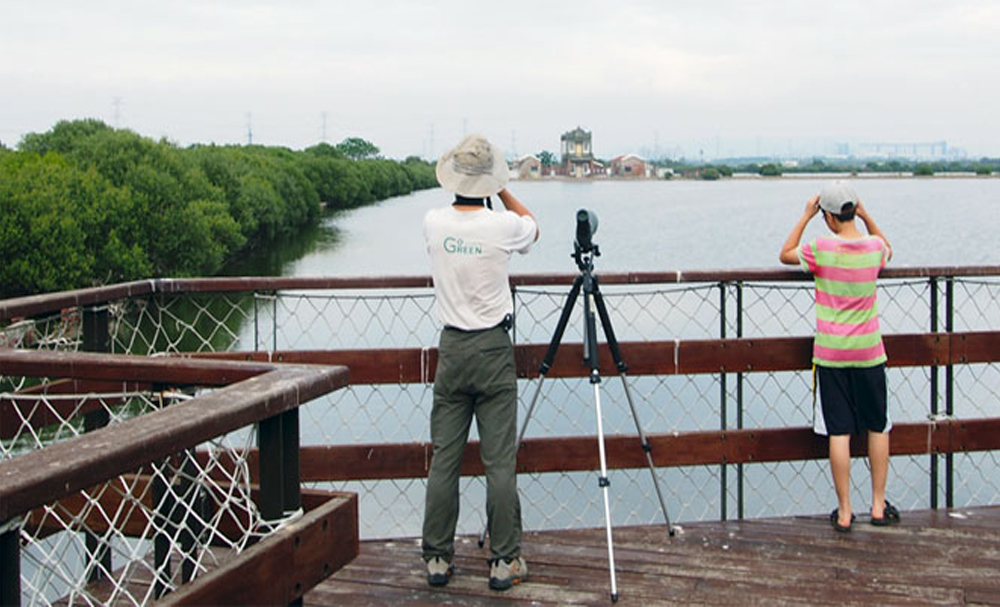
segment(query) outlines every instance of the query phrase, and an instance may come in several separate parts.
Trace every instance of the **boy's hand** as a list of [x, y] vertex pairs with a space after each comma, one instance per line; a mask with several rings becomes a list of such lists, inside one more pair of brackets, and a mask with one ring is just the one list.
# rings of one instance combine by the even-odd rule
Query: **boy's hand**
[[820, 196], [816, 195], [809, 200], [806, 204], [803, 214], [796, 223], [785, 242], [779, 255], [779, 258], [782, 263], [789, 265], [799, 265], [798, 250], [799, 244], [807, 224], [820, 210], [819, 204]]
[[864, 206], [860, 198], [856, 202], [856, 210], [855, 212], [856, 216], [864, 220], [867, 218], [867, 210]]
[[804, 216], [810, 219], [818, 213], [820, 209], [819, 204], [820, 196], [816, 195], [809, 200], [806, 204], [804, 212]]

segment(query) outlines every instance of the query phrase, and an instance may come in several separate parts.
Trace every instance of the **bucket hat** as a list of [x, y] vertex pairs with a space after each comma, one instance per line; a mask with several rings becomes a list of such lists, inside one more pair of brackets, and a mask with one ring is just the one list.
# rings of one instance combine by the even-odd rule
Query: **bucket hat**
[[480, 135], [473, 134], [467, 136], [454, 148], [444, 153], [437, 163], [436, 176], [442, 187], [461, 196], [469, 198], [483, 198], [495, 195], [504, 188], [509, 179], [508, 167], [501, 150]]

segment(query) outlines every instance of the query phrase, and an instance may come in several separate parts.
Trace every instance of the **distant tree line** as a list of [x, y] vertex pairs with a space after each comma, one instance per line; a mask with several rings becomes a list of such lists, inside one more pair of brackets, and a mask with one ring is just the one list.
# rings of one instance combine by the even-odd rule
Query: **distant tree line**
[[942, 173], [972, 173], [983, 176], [1000, 173], [1000, 159], [982, 158], [978, 160], [928, 161], [920, 161], [900, 159], [882, 160], [868, 160], [850, 159], [833, 161], [815, 157], [809, 161], [790, 166], [765, 160], [759, 162], [747, 161], [704, 163], [697, 163], [684, 160], [671, 160], [653, 161], [657, 165], [672, 168], [676, 176], [713, 180], [731, 176], [735, 173], [756, 174], [766, 177], [775, 177], [785, 174], [816, 173], [903, 173], [918, 176], [929, 176]]
[[235, 257], [318, 221], [322, 202], [332, 209], [345, 209], [437, 185], [433, 165], [413, 156], [403, 161], [380, 159], [378, 147], [360, 138], [350, 138], [337, 145], [322, 144], [300, 151], [277, 147], [198, 145], [182, 148], [165, 140], [155, 141], [128, 130], [114, 129], [97, 120], [62, 121], [46, 133], [26, 135], [13, 151], [0, 144], [0, 294], [1, 298], [159, 276], [212, 276]]
[[[879, 160], [814, 158], [791, 166], [768, 159], [739, 160], [724, 160], [708, 163], [687, 160], [655, 159], [650, 162], [655, 166], [670, 168], [674, 172], [665, 174], [667, 179], [675, 177], [714, 180], [730, 177], [735, 173], [756, 174], [765, 177], [779, 177], [783, 174], [820, 173], [905, 173], [917, 176], [930, 176], [941, 173], [972, 173], [982, 176], [1000, 173], [1000, 158], [982, 158], [978, 160], [920, 161], [901, 159]], [[537, 154], [542, 167], [559, 165], [559, 159], [554, 153], [544, 150]], [[595, 159], [606, 166], [611, 165], [609, 160]]]

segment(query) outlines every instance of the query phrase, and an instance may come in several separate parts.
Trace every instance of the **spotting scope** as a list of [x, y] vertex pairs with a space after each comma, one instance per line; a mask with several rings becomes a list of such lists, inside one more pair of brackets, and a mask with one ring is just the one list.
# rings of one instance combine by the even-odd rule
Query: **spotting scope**
[[582, 253], [586, 253], [597, 247], [593, 241], [593, 236], [596, 232], [598, 227], [598, 219], [596, 214], [592, 211], [585, 209], [581, 209], [577, 211], [576, 218], [577, 222], [576, 229], [576, 238], [575, 242], [577, 249]]

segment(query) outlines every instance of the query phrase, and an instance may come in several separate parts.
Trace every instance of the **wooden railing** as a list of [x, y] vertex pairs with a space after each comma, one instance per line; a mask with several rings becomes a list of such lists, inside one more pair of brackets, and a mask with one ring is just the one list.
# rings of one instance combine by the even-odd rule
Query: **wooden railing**
[[[45, 535], [61, 529], [44, 529], [54, 523], [34, 514], [37, 509], [62, 501], [61, 511], [82, 511], [82, 506], [74, 504], [76, 494], [131, 474], [133, 490], [144, 495], [149, 482], [133, 477], [136, 470], [202, 444], [215, 437], [260, 423], [261, 457], [254, 476], [260, 487], [255, 493], [264, 520], [279, 520], [284, 513], [306, 506], [306, 514], [210, 574], [200, 577], [170, 602], [197, 604], [229, 602], [240, 596], [248, 602], [289, 603], [358, 554], [357, 495], [300, 491], [298, 456], [298, 406], [348, 385], [348, 370], [341, 366], [307, 366], [119, 356], [111, 355], [0, 349], [0, 376], [71, 379], [77, 386], [109, 381], [132, 386], [215, 387], [213, 392], [0, 462], [0, 523], [21, 520], [40, 528]], [[3, 532], [0, 604], [20, 604], [20, 523]], [[102, 535], [108, 525], [100, 517], [87, 517], [87, 532]], [[137, 513], [124, 522], [125, 534], [148, 533], [134, 518], [143, 516]], [[113, 498], [100, 491], [90, 491], [85, 502], [98, 503]], [[267, 577], [245, 576], [248, 570], [275, 573]], [[13, 396], [0, 401], [0, 408], [11, 409]], [[96, 547], [93, 552], [111, 560], [106, 549]], [[169, 568], [169, 560], [156, 565]]]
[[[274, 277], [155, 279], [85, 289], [0, 300], [0, 322], [52, 313], [68, 308], [99, 305], [119, 299], [158, 294], [239, 292], [297, 290], [386, 289], [415, 288], [429, 288], [434, 285], [430, 276], [340, 277]], [[798, 282], [811, 280], [811, 276], [799, 270], [787, 269], [740, 269], [736, 270], [708, 270], [614, 273], [599, 274], [603, 285], [669, 284], [760, 281], [771, 282]], [[881, 279], [984, 277], [1000, 277], [1000, 266], [888, 267], [879, 274]], [[570, 285], [576, 274], [553, 273], [512, 275], [510, 282], [512, 287], [548, 285]]]
[[[621, 343], [622, 359], [629, 361], [628, 375], [681, 375], [809, 370], [812, 342], [809, 337]], [[681, 466], [805, 460], [827, 457], [827, 444], [808, 427], [655, 434], [649, 435], [655, 466]], [[303, 447], [301, 459], [304, 482], [426, 477], [432, 444], [425, 443], [312, 446]], [[389, 350], [315, 351], [284, 351], [265, 353], [225, 353], [192, 355], [201, 358], [350, 366], [353, 385], [433, 382], [437, 350], [411, 349]], [[887, 335], [885, 342], [890, 367], [934, 366], [1000, 362], [1000, 331], [993, 332]], [[976, 420], [931, 420], [894, 425], [891, 451], [895, 455], [939, 454], [1000, 449], [1000, 417]], [[525, 439], [518, 457], [518, 472], [584, 471], [596, 469], [597, 459], [593, 436]], [[634, 436], [611, 436], [607, 442], [608, 468], [642, 468], [647, 464]], [[546, 377], [587, 377], [588, 370], [582, 363], [582, 345], [568, 343], [560, 349]], [[516, 362], [518, 377], [535, 377], [547, 345], [516, 346]], [[478, 454], [478, 443], [471, 442], [465, 456], [463, 475], [481, 475], [483, 471]], [[599, 352], [601, 375], [613, 378], [618, 372], [607, 348], [602, 346]], [[856, 455], [867, 453], [864, 440], [852, 445]]]
[[[890, 366], [930, 369], [928, 419], [895, 424], [891, 442], [893, 455], [930, 455], [931, 507], [937, 507], [937, 456], [1000, 449], [1000, 403], [985, 403], [982, 410], [999, 412], [976, 419], [955, 419], [951, 414], [952, 371], [956, 366], [1000, 363], [1000, 319], [983, 331], [955, 331], [952, 322], [952, 282], [959, 277], [971, 279], [1000, 277], [1000, 266], [980, 267], [893, 268], [883, 271], [881, 279], [928, 279], [931, 301], [926, 332], [884, 335]], [[246, 373], [273, 373], [284, 365], [349, 366], [352, 386], [421, 384], [433, 381], [437, 350], [428, 348], [245, 351], [210, 353], [182, 353], [178, 356], [211, 360], [154, 359], [160, 373], [181, 374], [194, 384], [211, 385], [243, 380]], [[812, 338], [808, 336], [736, 338], [621, 342], [621, 352], [631, 376], [714, 375], [742, 377], [751, 374], [809, 370]], [[85, 324], [88, 313], [113, 300], [151, 295], [334, 290], [431, 289], [432, 283], [428, 276], [365, 278], [270, 278], [160, 279], [71, 292], [0, 301], [0, 324], [54, 313], [66, 308], [83, 307]], [[827, 443], [805, 426], [771, 428], [733, 428], [691, 432], [647, 434], [656, 467], [710, 466], [825, 459]], [[307, 445], [298, 450], [301, 482], [332, 482], [425, 477], [432, 448], [428, 442], [413, 442]], [[554, 436], [528, 439], [519, 447], [518, 466], [521, 473], [592, 471], [598, 466], [594, 436]], [[789, 283], [809, 281], [811, 277], [796, 269], [623, 273], [599, 275], [602, 285]], [[607, 436], [607, 464], [612, 469], [644, 468], [647, 462], [634, 434]], [[564, 343], [547, 375], [551, 378], [583, 378], [587, 373], [580, 343]], [[117, 358], [88, 367], [76, 381], [97, 382], [125, 374], [137, 382], [168, 381], [139, 374], [131, 361], [128, 373], [115, 367]], [[518, 377], [536, 378], [547, 344], [517, 344], [515, 349]], [[570, 285], [575, 274], [512, 276], [511, 288]], [[483, 474], [476, 443], [467, 448], [463, 469], [465, 475]], [[618, 373], [604, 344], [600, 346], [600, 373], [609, 379]], [[26, 369], [9, 361], [0, 376], [27, 375]], [[56, 363], [40, 351], [22, 355], [43, 365]], [[271, 459], [251, 452], [252, 471]], [[0, 440], [8, 425], [0, 402]], [[945, 504], [952, 505], [950, 462]], [[863, 441], [851, 446], [857, 456], [865, 453]], [[939, 323], [938, 297], [947, 311]], [[725, 519], [725, 483], [723, 479], [722, 515]], [[72, 378], [79, 374], [44, 373], [48, 375]], [[944, 382], [938, 382], [938, 369], [945, 372]], [[948, 404], [939, 412], [936, 407], [939, 400]], [[938, 390], [949, 393], [946, 399], [939, 398]]]

